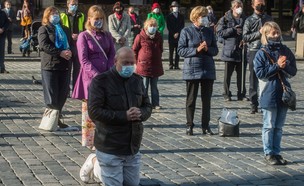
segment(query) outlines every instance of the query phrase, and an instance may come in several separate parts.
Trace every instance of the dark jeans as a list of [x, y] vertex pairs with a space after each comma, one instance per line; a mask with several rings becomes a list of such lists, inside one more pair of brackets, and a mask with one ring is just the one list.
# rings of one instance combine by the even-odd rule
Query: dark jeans
[[[245, 97], [246, 95], [245, 79], [246, 75], [246, 64], [244, 64], [241, 62], [225, 62], [224, 82], [224, 92], [223, 94], [225, 98], [231, 97], [232, 95], [230, 89], [231, 77], [234, 71], [236, 71], [237, 89], [237, 97], [241, 99]], [[242, 77], [243, 75], [243, 79]], [[245, 74], [242, 74], [243, 73]]]
[[196, 105], [196, 100], [198, 92], [199, 86], [200, 83], [201, 87], [201, 91], [202, 111], [201, 121], [202, 123], [202, 129], [206, 129], [209, 127], [210, 115], [211, 103], [211, 99], [213, 88], [213, 86], [214, 80], [206, 79], [202, 79], [204, 80], [187, 80], [186, 83], [187, 98], [186, 99], [186, 114], [187, 122], [186, 124], [189, 128], [190, 126], [194, 127], [193, 119], [194, 121], [194, 116]]
[[78, 57], [78, 53], [74, 51], [73, 52], [73, 56], [71, 64], [71, 67], [69, 69], [69, 85], [71, 81], [71, 77], [72, 79], [72, 91], [73, 93], [74, 89], [80, 70], [80, 65]]
[[150, 83], [151, 89], [151, 99], [152, 105], [153, 107], [158, 106], [159, 106], [159, 93], [157, 85], [158, 81], [158, 77], [143, 77], [143, 82], [147, 95], [148, 93], [149, 85]]
[[5, 51], [5, 37], [6, 39], [5, 35], [1, 34], [0, 35], [0, 71], [6, 70], [5, 69], [4, 61]]
[[[178, 43], [169, 43], [169, 66], [172, 67], [179, 68], [179, 58], [180, 58], [177, 51]], [[175, 50], [175, 54], [174, 65], [173, 62], [173, 56]]]
[[7, 30], [6, 33], [7, 42], [8, 42], [7, 46], [7, 50], [8, 54], [11, 54], [12, 52], [12, 33], [14, 33], [10, 30]]
[[68, 94], [69, 88], [68, 71], [50, 70], [42, 70], [41, 72], [42, 76], [42, 80], [44, 99], [47, 108], [56, 109], [60, 111], [60, 113], [66, 101]]
[[249, 66], [249, 73], [250, 71], [249, 80], [249, 84], [250, 82], [249, 89], [249, 97], [251, 101], [251, 105], [254, 106], [258, 106], [258, 79], [254, 71], [254, 66], [253, 61], [255, 56], [257, 52], [258, 51], [249, 51], [249, 62], [248, 60]]

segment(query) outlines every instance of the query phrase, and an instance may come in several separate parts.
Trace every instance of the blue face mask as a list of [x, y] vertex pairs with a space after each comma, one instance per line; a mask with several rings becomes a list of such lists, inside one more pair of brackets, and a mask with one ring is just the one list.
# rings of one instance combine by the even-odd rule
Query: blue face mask
[[69, 7], [69, 11], [72, 12], [76, 12], [78, 8], [78, 5], [70, 5]]
[[149, 26], [147, 30], [149, 34], [153, 34], [151, 35], [155, 34], [157, 29], [155, 28], [157, 27], [151, 27]]
[[128, 78], [131, 77], [134, 71], [135, 70], [134, 65], [130, 65], [126, 66], [122, 66], [122, 68], [120, 72], [118, 72], [120, 76], [124, 78]]
[[200, 27], [201, 26], [208, 27], [209, 25], [209, 21], [208, 17], [203, 17], [199, 18]]
[[96, 20], [94, 23], [94, 27], [98, 29], [101, 29], [103, 25], [103, 21], [101, 20]]
[[50, 19], [50, 23], [52, 23], [54, 25], [58, 24], [60, 22], [60, 18], [58, 14], [53, 14], [55, 15], [51, 15]]

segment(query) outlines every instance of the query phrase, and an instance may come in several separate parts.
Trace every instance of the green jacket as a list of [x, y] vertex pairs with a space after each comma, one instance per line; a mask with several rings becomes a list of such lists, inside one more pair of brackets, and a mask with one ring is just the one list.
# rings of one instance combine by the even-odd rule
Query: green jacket
[[165, 19], [162, 13], [157, 14], [152, 12], [147, 15], [147, 19], [152, 18], [156, 19], [157, 21], [158, 26], [158, 30], [161, 34], [163, 38], [163, 32], [165, 28]]

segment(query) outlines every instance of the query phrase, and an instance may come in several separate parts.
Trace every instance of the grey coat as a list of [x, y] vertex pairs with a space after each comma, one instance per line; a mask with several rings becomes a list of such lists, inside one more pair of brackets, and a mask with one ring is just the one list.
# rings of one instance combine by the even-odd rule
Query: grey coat
[[[108, 17], [109, 31], [112, 35], [112, 36], [115, 40], [115, 49], [117, 50], [122, 47], [125, 46], [129, 46], [128, 38], [130, 37], [131, 29], [131, 27], [130, 16], [125, 13], [123, 13], [123, 16], [121, 20], [118, 20], [114, 13], [112, 14]], [[126, 38], [126, 42], [122, 46], [119, 42], [119, 41], [122, 37]]]

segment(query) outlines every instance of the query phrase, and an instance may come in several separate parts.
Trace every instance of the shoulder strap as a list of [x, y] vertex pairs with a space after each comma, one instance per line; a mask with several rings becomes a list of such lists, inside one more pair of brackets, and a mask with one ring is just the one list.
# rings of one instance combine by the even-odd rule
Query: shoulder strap
[[[265, 49], [266, 48], [261, 48], [261, 49], [266, 55], [269, 60], [270, 60], [272, 64], [276, 64], [275, 63], [268, 53]], [[277, 74], [281, 83], [283, 90], [286, 91], [286, 87], [284, 83], [283, 82], [283, 81], [279, 72]]]
[[96, 39], [89, 30], [86, 30], [87, 34], [88, 32], [89, 34], [94, 40], [99, 47], [102, 52], [107, 60], [108, 60], [108, 58], [105, 52], [101, 46]]

